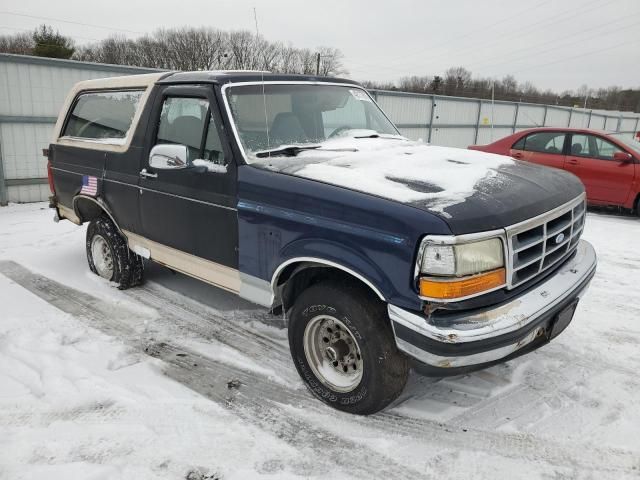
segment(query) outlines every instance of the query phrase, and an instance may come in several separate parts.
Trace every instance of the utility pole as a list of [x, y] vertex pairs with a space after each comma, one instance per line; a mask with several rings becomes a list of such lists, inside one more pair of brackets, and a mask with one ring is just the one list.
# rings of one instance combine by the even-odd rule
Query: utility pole
[[316, 55], [316, 76], [319, 76], [320, 72], [320, 67], [321, 55], [322, 54], [318, 53]]
[[494, 118], [495, 96], [495, 80], [492, 80], [491, 101], [491, 123], [490, 138], [491, 142], [493, 142], [493, 138]]
[[585, 112], [582, 113], [585, 114], [585, 117], [583, 121], [583, 128], [584, 126], [584, 125], [587, 121], [586, 112], [587, 106], [587, 102], [591, 92], [588, 90], [585, 97], [584, 105], [583, 109], [584, 107]]
[[228, 57], [228, 53], [221, 53], [219, 52], [217, 56], [218, 65], [218, 69], [222, 69], [222, 58], [227, 59]]

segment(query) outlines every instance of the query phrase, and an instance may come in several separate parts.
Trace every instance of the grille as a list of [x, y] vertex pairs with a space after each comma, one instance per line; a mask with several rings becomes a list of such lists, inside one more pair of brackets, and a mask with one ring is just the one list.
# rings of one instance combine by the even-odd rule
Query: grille
[[510, 264], [509, 280], [509, 288], [514, 288], [535, 277], [549, 268], [571, 255], [576, 248], [584, 225], [586, 206], [584, 196], [581, 197], [559, 208], [548, 213], [507, 229]]

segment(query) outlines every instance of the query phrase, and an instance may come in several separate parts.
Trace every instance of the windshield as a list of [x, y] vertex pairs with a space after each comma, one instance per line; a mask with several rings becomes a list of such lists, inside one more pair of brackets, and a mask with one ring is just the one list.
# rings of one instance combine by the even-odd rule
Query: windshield
[[226, 93], [231, 112], [240, 140], [250, 162], [261, 156], [267, 151], [276, 153], [284, 147], [293, 146], [317, 146], [328, 139], [347, 136], [370, 137], [399, 136], [398, 131], [372, 100], [365, 90], [351, 85], [339, 86], [311, 84], [256, 84], [230, 87]]
[[630, 136], [632, 134], [611, 134], [609, 135], [637, 152], [640, 152], [640, 141], [636, 140]]

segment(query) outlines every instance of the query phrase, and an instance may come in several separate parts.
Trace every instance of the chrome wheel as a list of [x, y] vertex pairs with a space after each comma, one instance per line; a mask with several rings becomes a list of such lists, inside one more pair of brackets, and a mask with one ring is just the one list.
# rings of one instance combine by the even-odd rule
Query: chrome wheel
[[328, 315], [320, 315], [311, 319], [305, 328], [303, 339], [304, 351], [307, 361], [316, 377], [326, 386], [335, 391], [344, 393], [354, 390], [360, 383], [363, 373], [363, 362], [359, 346], [351, 331], [340, 320]]
[[112, 279], [114, 271], [114, 264], [112, 252], [106, 240], [100, 235], [95, 235], [91, 242], [91, 253], [93, 262], [97, 272], [100, 276], [108, 280]]

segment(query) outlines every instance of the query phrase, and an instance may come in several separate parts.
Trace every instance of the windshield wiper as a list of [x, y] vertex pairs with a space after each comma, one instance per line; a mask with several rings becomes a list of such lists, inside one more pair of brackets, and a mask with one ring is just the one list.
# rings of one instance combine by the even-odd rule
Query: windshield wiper
[[295, 156], [302, 151], [316, 149], [320, 148], [320, 145], [311, 145], [307, 146], [287, 146], [270, 150], [261, 151], [256, 153], [255, 156], [259, 158], [269, 157], [274, 156]]
[[295, 156], [299, 153], [306, 150], [316, 150], [326, 152], [357, 152], [358, 148], [321, 148], [321, 145], [313, 145], [311, 146], [288, 146], [271, 150], [262, 151], [255, 154], [256, 157], [260, 158], [278, 156], [286, 156], [290, 157]]
[[401, 140], [405, 139], [401, 136], [389, 134], [380, 134], [376, 132], [374, 133], [357, 136], [352, 137], [357, 139], [374, 138], [378, 138], [394, 140]]

